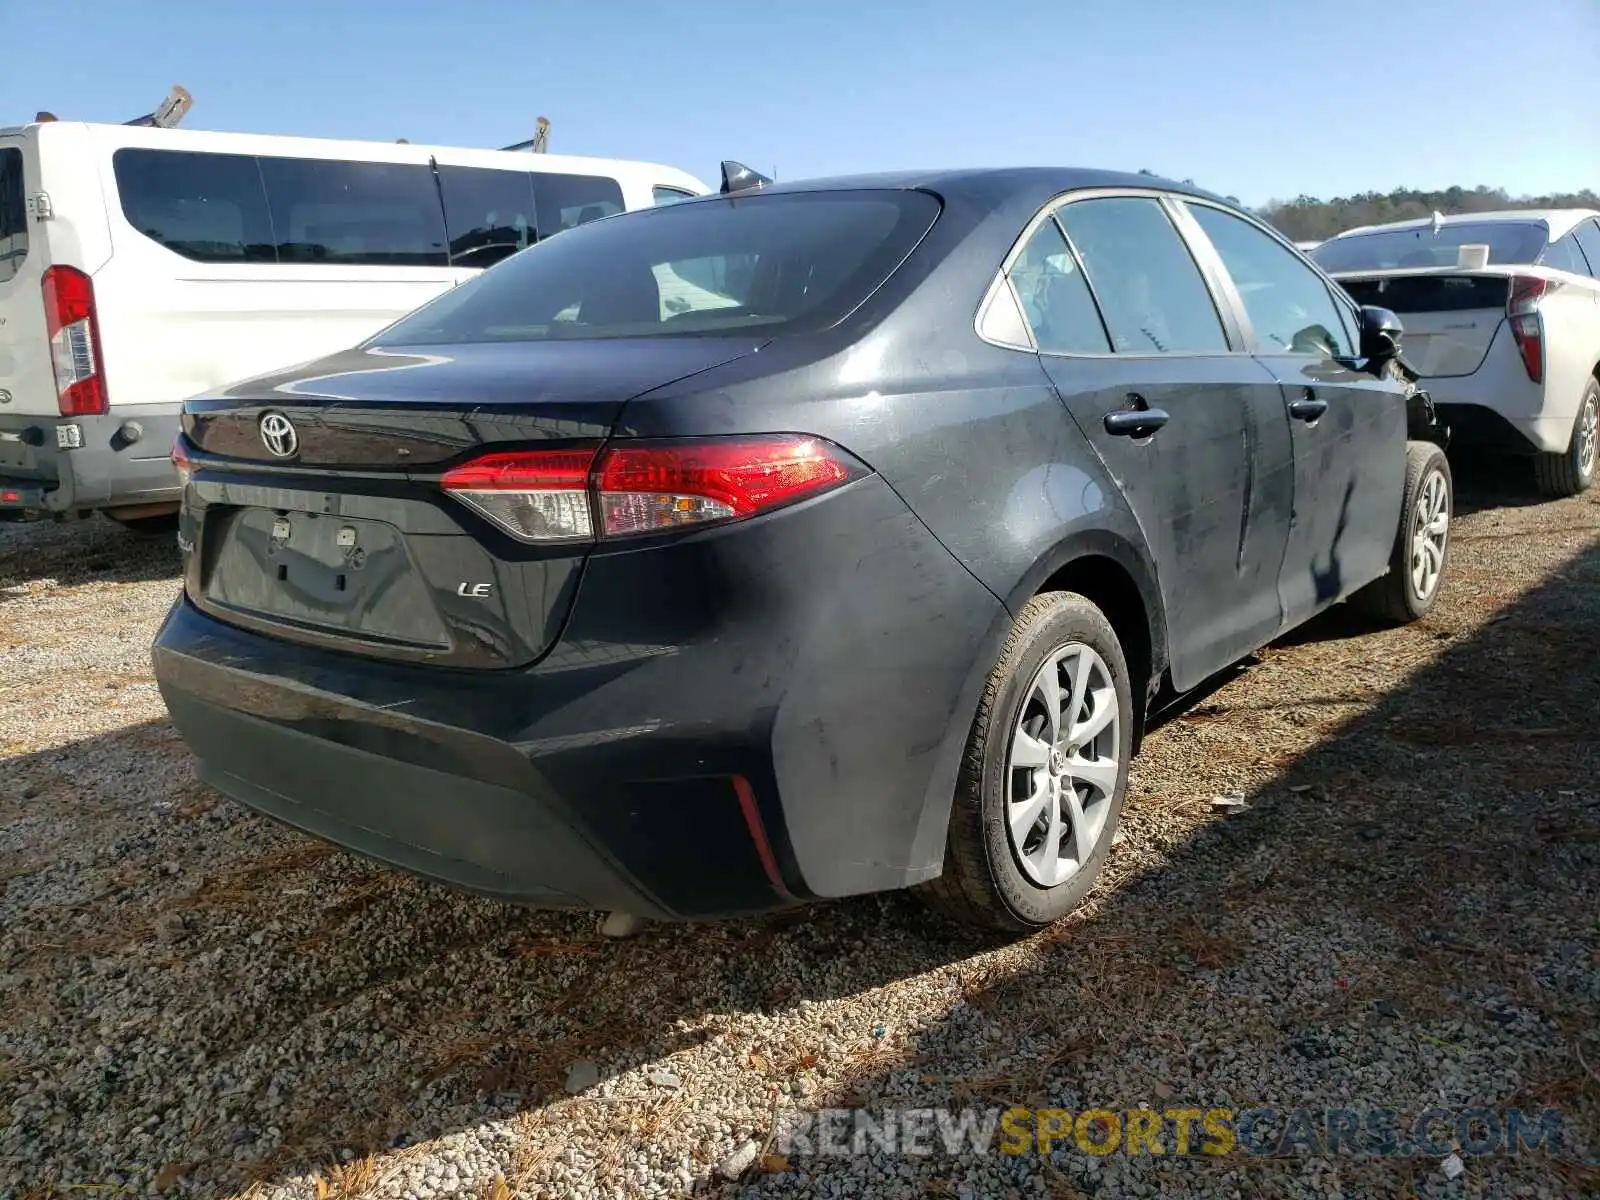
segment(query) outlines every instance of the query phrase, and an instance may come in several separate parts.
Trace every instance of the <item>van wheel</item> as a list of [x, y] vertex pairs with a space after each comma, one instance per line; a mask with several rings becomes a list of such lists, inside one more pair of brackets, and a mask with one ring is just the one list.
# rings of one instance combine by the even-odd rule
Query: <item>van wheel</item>
[[1351, 606], [1381, 620], [1405, 624], [1419, 619], [1430, 610], [1443, 586], [1450, 550], [1450, 524], [1453, 511], [1453, 478], [1445, 453], [1433, 443], [1414, 442], [1407, 445], [1407, 465], [1401, 521], [1387, 574], [1350, 596]]
[[1535, 461], [1535, 479], [1541, 493], [1554, 497], [1572, 496], [1588, 490], [1594, 482], [1597, 456], [1600, 452], [1600, 379], [1591, 377], [1587, 382], [1575, 421], [1568, 448], [1565, 452], [1540, 454]]
[[1084, 899], [1101, 871], [1120, 820], [1132, 747], [1133, 716], [1127, 663], [1116, 634], [1100, 609], [1077, 593], [1051, 592], [1034, 597], [1022, 610], [989, 677], [970, 733], [953, 803], [942, 876], [915, 889], [931, 907], [966, 924], [1012, 933], [1029, 932], [1063, 917]]
[[112, 514], [106, 514], [130, 532], [142, 537], [160, 537], [175, 534], [179, 524], [178, 513], [172, 513], [139, 517], [118, 517]]

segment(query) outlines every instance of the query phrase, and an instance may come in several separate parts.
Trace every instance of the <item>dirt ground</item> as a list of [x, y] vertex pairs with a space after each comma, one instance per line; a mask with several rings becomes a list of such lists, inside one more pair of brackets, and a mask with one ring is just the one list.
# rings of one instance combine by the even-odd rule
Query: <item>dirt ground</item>
[[[345, 1196], [706, 1194], [1412, 1196], [1600, 1195], [1600, 536], [1600, 495], [1533, 504], [1520, 477], [1497, 479], [1481, 464], [1462, 474], [1448, 588], [1431, 616], [1410, 628], [1373, 630], [1338, 609], [1281, 641], [1173, 712], [1147, 738], [1109, 875], [1082, 911], [1029, 940], [999, 946], [947, 928], [904, 894], [836, 903], [762, 920], [653, 928], [630, 942], [602, 940], [594, 916], [521, 913], [368, 865], [241, 810], [197, 783], [149, 675], [148, 643], [178, 588], [176, 550], [99, 522], [0, 529], [0, 1195]], [[1130, 1108], [1212, 1106], [1558, 1109], [1566, 1132], [1558, 1150], [1465, 1158], [1453, 1179], [1435, 1154], [1086, 1155], [804, 1156], [777, 1153], [771, 1138], [781, 1112], [829, 1106]], [[741, 1183], [722, 1180], [716, 1165], [749, 1140], [760, 1150]], [[591, 1065], [601, 1081], [569, 1096], [568, 1078]], [[1229, 816], [1213, 799], [1233, 794], [1246, 806]]]

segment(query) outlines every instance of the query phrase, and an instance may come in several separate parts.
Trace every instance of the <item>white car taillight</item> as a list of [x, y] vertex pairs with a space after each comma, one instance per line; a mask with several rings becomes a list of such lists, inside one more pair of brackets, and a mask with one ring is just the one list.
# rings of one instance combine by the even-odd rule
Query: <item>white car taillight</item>
[[1533, 382], [1542, 382], [1544, 363], [1543, 330], [1540, 309], [1542, 300], [1562, 286], [1562, 281], [1533, 276], [1515, 276], [1511, 281], [1507, 310], [1508, 320], [1528, 377]]

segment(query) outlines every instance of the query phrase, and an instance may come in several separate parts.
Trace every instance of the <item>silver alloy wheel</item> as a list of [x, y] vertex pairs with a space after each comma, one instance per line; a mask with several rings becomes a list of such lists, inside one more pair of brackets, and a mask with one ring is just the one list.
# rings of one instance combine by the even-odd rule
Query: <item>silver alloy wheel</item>
[[1591, 476], [1594, 470], [1597, 452], [1597, 445], [1600, 441], [1600, 403], [1592, 393], [1586, 399], [1584, 409], [1580, 416], [1576, 434], [1578, 454], [1578, 468], [1580, 476], [1585, 479]]
[[1056, 887], [1073, 877], [1083, 866], [1104, 834], [1121, 770], [1118, 758], [1120, 726], [1116, 690], [1110, 668], [1092, 647], [1073, 641], [1052, 650], [1030, 684], [1013, 734], [1007, 765], [1007, 821], [1010, 843], [1026, 876], [1041, 887]]
[[1419, 493], [1414, 512], [1411, 552], [1411, 581], [1415, 595], [1421, 601], [1429, 598], [1438, 584], [1444, 564], [1450, 517], [1447, 504], [1448, 486], [1442, 472], [1435, 470], [1429, 474]]

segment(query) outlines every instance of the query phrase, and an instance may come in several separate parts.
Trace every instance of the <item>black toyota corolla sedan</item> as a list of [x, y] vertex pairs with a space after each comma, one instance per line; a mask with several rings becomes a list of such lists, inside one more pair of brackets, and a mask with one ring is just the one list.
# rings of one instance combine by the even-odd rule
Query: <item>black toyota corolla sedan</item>
[[955, 916], [1013, 931], [1049, 923], [1080, 901], [1105, 861], [1151, 704], [1194, 685], [1346, 597], [1394, 620], [1421, 616], [1443, 585], [1451, 509], [1451, 473], [1396, 365], [1400, 330], [1391, 313], [1360, 308], [1285, 239], [1225, 199], [1153, 177], [1060, 168], [934, 172], [781, 184], [729, 169], [722, 193], [574, 227], [509, 258], [350, 350], [188, 402], [174, 456], [187, 480], [181, 522], [185, 585], [153, 647], [160, 690], [206, 781], [240, 802], [349, 849], [456, 886], [534, 906], [605, 908], [657, 919], [716, 916], [909, 886]]

